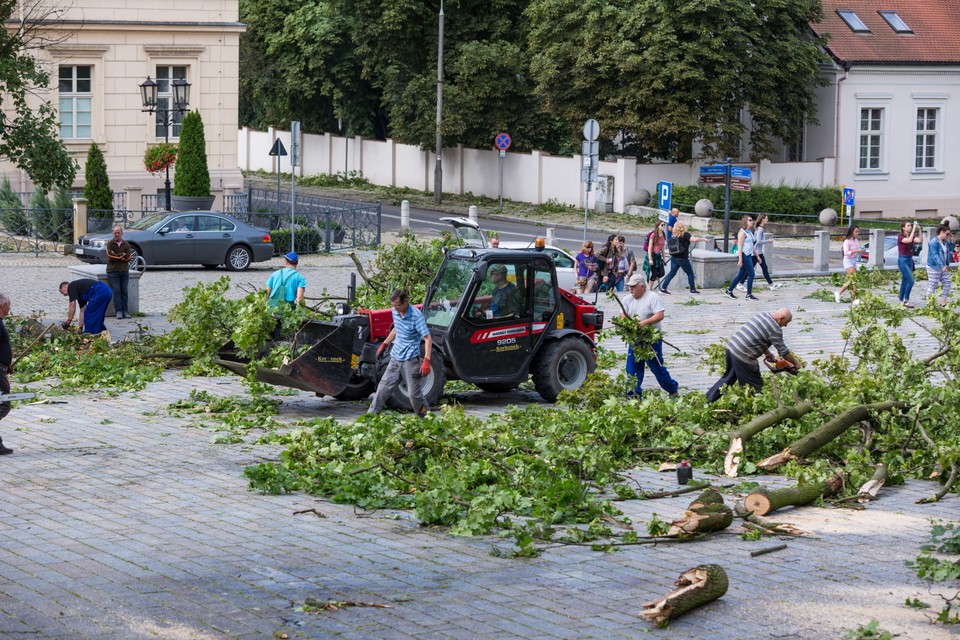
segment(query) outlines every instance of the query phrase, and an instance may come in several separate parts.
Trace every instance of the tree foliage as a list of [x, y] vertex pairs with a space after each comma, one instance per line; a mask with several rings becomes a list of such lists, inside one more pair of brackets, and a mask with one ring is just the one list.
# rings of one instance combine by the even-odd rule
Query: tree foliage
[[198, 197], [209, 196], [211, 187], [206, 150], [203, 120], [199, 112], [194, 111], [185, 115], [183, 119], [176, 163], [174, 179], [173, 194], [179, 196]]
[[[570, 152], [585, 118], [598, 118], [609, 141], [619, 135], [625, 147], [643, 158], [689, 159], [695, 141], [701, 144], [703, 156], [722, 156], [733, 150], [744, 132], [749, 132], [753, 156], [769, 155], [775, 138], [794, 142], [803, 121], [815, 118], [813, 96], [822, 55], [806, 24], [821, 17], [820, 1], [744, 0], [666, 3], [655, 0], [448, 0], [445, 4], [443, 137], [446, 145], [488, 147], [497, 131], [510, 131], [516, 148]], [[332, 130], [332, 117], [343, 117], [353, 134], [384, 136], [432, 149], [435, 137], [439, 3], [416, 0], [325, 0], [307, 4], [243, 0], [240, 18], [251, 24], [242, 46], [251, 63], [241, 65], [245, 97], [244, 122], [301, 120], [308, 129]], [[743, 123], [741, 114], [748, 105], [752, 119]]]
[[[31, 98], [50, 87], [50, 77], [29, 51], [47, 44], [40, 35], [42, 28], [40, 21], [56, 20], [56, 12], [48, 10], [42, 2], [17, 2], [13, 0], [0, 0], [0, 19], [5, 27], [0, 32], [0, 92], [5, 98], [5, 107], [0, 113], [0, 153], [25, 172], [36, 185], [47, 191], [57, 186], [70, 188], [76, 174], [77, 166], [60, 139], [57, 110], [48, 100], [38, 100], [40, 105], [31, 105]], [[18, 8], [25, 12], [24, 19], [13, 15]]]
[[113, 211], [113, 192], [110, 186], [106, 163], [102, 152], [96, 143], [91, 143], [88, 151], [85, 168], [85, 184], [83, 193], [90, 209], [101, 211]]

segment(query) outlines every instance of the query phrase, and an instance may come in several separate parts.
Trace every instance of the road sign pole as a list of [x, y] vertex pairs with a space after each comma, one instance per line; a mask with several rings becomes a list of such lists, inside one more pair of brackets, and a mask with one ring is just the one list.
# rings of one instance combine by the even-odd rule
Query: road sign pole
[[727, 158], [725, 176], [725, 203], [724, 226], [724, 252], [728, 253], [730, 249], [729, 242], [730, 211], [731, 209], [731, 166], [732, 158]]
[[503, 209], [503, 173], [504, 157], [505, 153], [502, 149], [499, 154], [499, 206], [501, 213]]
[[590, 190], [590, 182], [585, 183], [584, 204], [584, 224], [583, 241], [586, 242], [587, 240], [588, 224], [588, 209]]

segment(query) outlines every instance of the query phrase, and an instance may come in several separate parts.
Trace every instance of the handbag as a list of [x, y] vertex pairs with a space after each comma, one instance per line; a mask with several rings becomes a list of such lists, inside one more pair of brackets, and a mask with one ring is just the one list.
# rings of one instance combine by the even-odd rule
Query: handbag
[[679, 255], [681, 251], [679, 240], [679, 238], [675, 236], [667, 239], [666, 245], [669, 255], [674, 256]]

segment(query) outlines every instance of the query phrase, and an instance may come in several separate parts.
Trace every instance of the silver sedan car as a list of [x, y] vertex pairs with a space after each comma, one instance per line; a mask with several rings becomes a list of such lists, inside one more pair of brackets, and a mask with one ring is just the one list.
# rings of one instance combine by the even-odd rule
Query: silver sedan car
[[[268, 230], [250, 226], [230, 216], [217, 212], [195, 211], [191, 212], [164, 212], [148, 215], [125, 228], [124, 237], [135, 254], [131, 264], [134, 269], [157, 265], [200, 264], [208, 268], [214, 268], [222, 264], [230, 271], [244, 271], [254, 262], [266, 261], [273, 256], [273, 244]], [[87, 263], [106, 263], [106, 243], [112, 239], [112, 233], [83, 235], [74, 246], [74, 256]]]

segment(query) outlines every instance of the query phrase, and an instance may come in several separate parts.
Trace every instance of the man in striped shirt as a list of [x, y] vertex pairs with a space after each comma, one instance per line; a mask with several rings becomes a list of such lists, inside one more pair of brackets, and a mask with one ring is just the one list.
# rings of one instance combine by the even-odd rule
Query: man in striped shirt
[[783, 340], [782, 329], [788, 325], [792, 319], [792, 313], [788, 308], [784, 307], [774, 312], [763, 312], [752, 317], [727, 343], [725, 352], [726, 360], [726, 371], [707, 393], [707, 402], [714, 402], [720, 397], [722, 386], [736, 382], [741, 385], [748, 385], [759, 391], [762, 387], [762, 379], [757, 359], [762, 356], [768, 362], [776, 362], [777, 358], [770, 352], [771, 347], [775, 348], [780, 357], [789, 361], [797, 368], [801, 367], [800, 363], [787, 348]]

